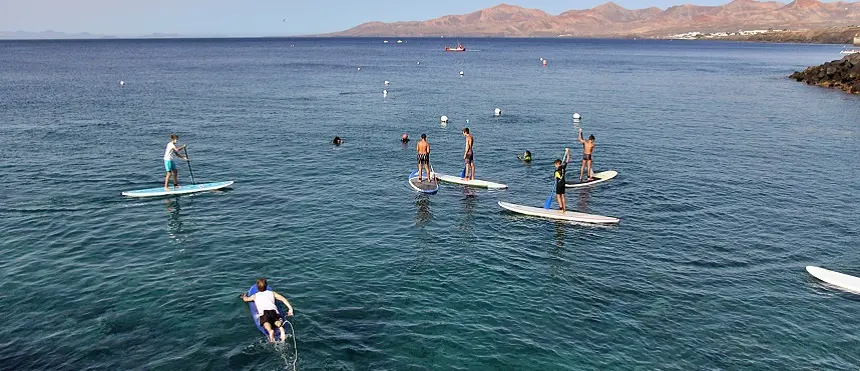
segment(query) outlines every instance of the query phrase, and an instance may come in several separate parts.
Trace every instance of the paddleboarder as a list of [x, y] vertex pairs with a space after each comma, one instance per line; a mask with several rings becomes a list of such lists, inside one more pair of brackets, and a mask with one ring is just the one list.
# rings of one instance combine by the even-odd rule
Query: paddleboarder
[[594, 181], [593, 174], [594, 176], [592, 165], [592, 155], [595, 145], [595, 139], [594, 135], [590, 135], [587, 141], [583, 139], [582, 129], [580, 127], [579, 131], [579, 135], [577, 139], [583, 146], [583, 153], [581, 169], [580, 171], [579, 182], [583, 182], [582, 181], [583, 174], [587, 168], [587, 172], [588, 176], [587, 181]]
[[182, 145], [181, 147], [176, 147], [176, 143], [178, 140], [178, 135], [174, 134], [170, 134], [170, 142], [167, 144], [163, 159], [166, 172], [164, 183], [164, 190], [169, 192], [168, 183], [172, 174], [173, 178], [173, 185], [174, 189], [179, 188], [178, 179], [178, 170], [175, 161], [174, 162], [176, 156], [186, 161], [189, 159], [178, 152], [186, 147], [186, 145]]
[[564, 161], [557, 159], [554, 162], [555, 169], [554, 174], [557, 201], [559, 205], [559, 209], [562, 213], [566, 213], [566, 207], [565, 188], [566, 180], [565, 178], [567, 165], [570, 161], [570, 149], [566, 147], [565, 152]]
[[264, 278], [259, 278], [256, 282], [258, 292], [250, 296], [243, 293], [241, 298], [245, 302], [254, 302], [258, 312], [259, 318], [259, 322], [268, 333], [269, 342], [275, 342], [274, 333], [274, 329], [278, 329], [280, 333], [280, 339], [282, 343], [286, 337], [284, 327], [284, 322], [277, 307], [275, 300], [281, 301], [287, 308], [287, 316], [293, 316], [293, 308], [287, 299], [278, 293], [268, 289], [267, 280]]
[[463, 175], [463, 180], [474, 180], [474, 176], [475, 168], [473, 156], [473, 144], [474, 140], [470, 132], [469, 128], [463, 128], [463, 135], [466, 139], [466, 143], [463, 158], [465, 162], [465, 170]]
[[430, 145], [426, 138], [427, 138], [426, 134], [422, 134], [420, 139], [417, 144], [416, 149], [417, 153], [418, 171], [418, 176], [419, 182], [423, 181], [422, 174], [422, 169], [426, 169], [428, 182], [431, 178], [430, 155]]

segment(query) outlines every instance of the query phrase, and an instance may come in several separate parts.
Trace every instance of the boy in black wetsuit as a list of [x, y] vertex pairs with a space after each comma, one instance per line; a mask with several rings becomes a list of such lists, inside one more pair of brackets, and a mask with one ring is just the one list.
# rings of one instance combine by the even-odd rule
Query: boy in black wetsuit
[[557, 201], [559, 205], [559, 209], [562, 213], [566, 213], [566, 201], [565, 194], [566, 180], [565, 178], [566, 168], [570, 160], [570, 148], [565, 149], [564, 161], [557, 159], [554, 161], [555, 169], [554, 175], [556, 190]]

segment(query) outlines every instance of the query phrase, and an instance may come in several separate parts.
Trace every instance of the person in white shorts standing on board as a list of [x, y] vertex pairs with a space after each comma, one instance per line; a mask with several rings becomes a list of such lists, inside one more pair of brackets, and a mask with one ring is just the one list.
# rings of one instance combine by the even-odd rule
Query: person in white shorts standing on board
[[284, 323], [274, 299], [281, 301], [287, 308], [287, 316], [293, 316], [293, 308], [287, 299], [278, 293], [268, 289], [267, 280], [264, 278], [259, 278], [256, 282], [258, 292], [250, 296], [243, 294], [242, 299], [246, 302], [254, 302], [257, 309], [259, 323], [268, 333], [269, 342], [274, 342], [274, 329], [279, 328], [281, 341], [287, 338], [283, 327]]
[[178, 179], [178, 169], [174, 160], [176, 155], [177, 156], [187, 161], [187, 157], [181, 155], [180, 150], [185, 148], [187, 146], [176, 147], [176, 143], [178, 140], [178, 136], [174, 134], [170, 134], [170, 141], [167, 145], [164, 155], [164, 165], [167, 173], [164, 182], [164, 187], [165, 191], [169, 191], [168, 184], [171, 174], [173, 177], [173, 183], [174, 189], [179, 188]]

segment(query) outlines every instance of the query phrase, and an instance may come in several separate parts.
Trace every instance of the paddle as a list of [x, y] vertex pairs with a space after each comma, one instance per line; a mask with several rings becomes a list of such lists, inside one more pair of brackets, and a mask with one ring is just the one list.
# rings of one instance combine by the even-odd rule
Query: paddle
[[188, 166], [191, 179], [193, 184], [196, 184], [196, 181], [194, 179], [193, 172], [191, 166], [190, 161], [187, 150], [187, 147], [184, 147], [183, 149], [185, 153], [186, 161]]
[[460, 178], [461, 176], [461, 178], [465, 178], [466, 171], [466, 167], [464, 164], [464, 167], [462, 171], [461, 172]]

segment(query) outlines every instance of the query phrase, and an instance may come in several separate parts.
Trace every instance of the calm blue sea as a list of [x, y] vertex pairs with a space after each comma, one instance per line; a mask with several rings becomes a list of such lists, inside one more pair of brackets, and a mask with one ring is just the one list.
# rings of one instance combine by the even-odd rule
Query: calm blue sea
[[[655, 41], [461, 39], [469, 52], [443, 53], [449, 39], [390, 39], [236, 39], [188, 40], [0, 41], [0, 309], [0, 369], [102, 370], [291, 369], [293, 348], [266, 345], [239, 296], [261, 276], [293, 302], [299, 370], [366, 370], [857, 369], [860, 365], [860, 297], [824, 286], [803, 270], [809, 264], [860, 276], [860, 120], [860, 98], [788, 80], [791, 72], [838, 58], [841, 46]], [[499, 200], [541, 206], [552, 190], [552, 162], [568, 147], [578, 154], [571, 114], [582, 113], [584, 133], [596, 135], [595, 168], [620, 171], [617, 179], [596, 188], [567, 192], [569, 208], [622, 219], [615, 228], [574, 225], [513, 215], [498, 208]], [[478, 178], [509, 184], [508, 191], [470, 190], [448, 185], [429, 198], [412, 192], [405, 180], [414, 166], [414, 148], [400, 146], [400, 134], [429, 135], [436, 171], [459, 174], [466, 121], [474, 136]], [[171, 132], [187, 143], [196, 182], [235, 180], [232, 191], [163, 199], [124, 199], [121, 191], [158, 186], [163, 179], [162, 154]], [[514, 157], [526, 149], [534, 153], [535, 163], [525, 166]], [[180, 181], [190, 184], [186, 163], [180, 161]], [[340, 148], [329, 144], [335, 134], [346, 140]]]

